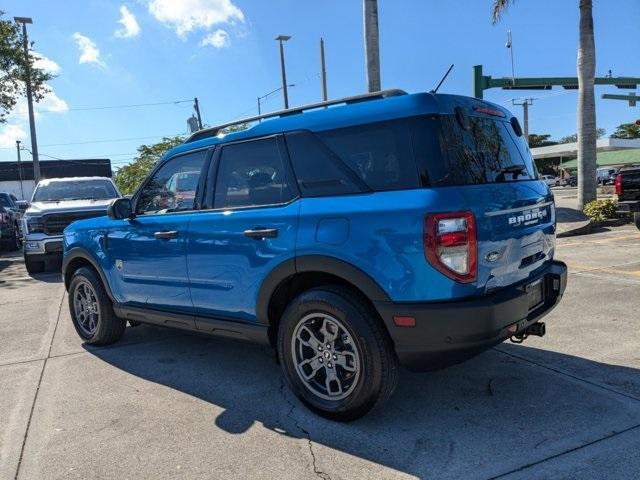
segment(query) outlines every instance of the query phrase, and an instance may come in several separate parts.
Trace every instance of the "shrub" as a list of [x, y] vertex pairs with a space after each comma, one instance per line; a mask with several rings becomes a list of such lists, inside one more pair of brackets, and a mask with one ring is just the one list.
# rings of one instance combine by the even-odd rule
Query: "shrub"
[[584, 212], [593, 222], [598, 223], [610, 218], [615, 218], [617, 217], [616, 213], [617, 207], [616, 203], [612, 200], [606, 199], [608, 200], [595, 200], [588, 203], [584, 208]]

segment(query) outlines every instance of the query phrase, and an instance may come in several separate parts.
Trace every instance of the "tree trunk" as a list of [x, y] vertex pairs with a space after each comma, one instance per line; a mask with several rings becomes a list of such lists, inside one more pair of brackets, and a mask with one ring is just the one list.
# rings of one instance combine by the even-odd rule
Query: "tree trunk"
[[381, 91], [380, 70], [379, 45], [378, 16], [378, 11], [377, 0], [364, 0], [363, 9], [364, 32], [365, 42], [365, 50], [368, 88], [369, 92]]
[[592, 0], [579, 0], [580, 15], [579, 32], [579, 43], [577, 59], [577, 68], [579, 91], [578, 96], [577, 119], [578, 155], [577, 163], [578, 169], [578, 205], [581, 210], [586, 203], [596, 199], [596, 142], [597, 138], [594, 88], [595, 66], [595, 48], [592, 9]]

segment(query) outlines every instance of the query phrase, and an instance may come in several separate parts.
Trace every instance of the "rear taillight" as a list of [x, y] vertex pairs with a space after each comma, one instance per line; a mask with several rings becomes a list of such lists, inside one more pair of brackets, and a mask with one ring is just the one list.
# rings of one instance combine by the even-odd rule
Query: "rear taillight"
[[9, 217], [8, 213], [6, 213], [0, 212], [0, 223], [8, 223], [9, 221]]
[[622, 175], [618, 174], [615, 178], [614, 185], [615, 194], [619, 196], [623, 194], [623, 192]]
[[466, 283], [474, 281], [476, 277], [477, 257], [477, 243], [475, 219], [473, 213], [468, 211], [464, 212], [433, 214], [425, 216], [424, 235], [424, 244], [425, 256], [431, 265], [446, 276], [459, 282]]

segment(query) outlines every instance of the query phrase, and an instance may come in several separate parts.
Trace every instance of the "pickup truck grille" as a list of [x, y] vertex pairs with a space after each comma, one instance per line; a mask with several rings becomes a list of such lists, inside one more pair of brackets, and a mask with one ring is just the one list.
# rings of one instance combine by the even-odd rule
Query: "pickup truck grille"
[[97, 217], [106, 215], [106, 211], [92, 211], [90, 212], [62, 213], [43, 215], [43, 221], [44, 233], [48, 235], [61, 235], [63, 231], [68, 225], [77, 220]]

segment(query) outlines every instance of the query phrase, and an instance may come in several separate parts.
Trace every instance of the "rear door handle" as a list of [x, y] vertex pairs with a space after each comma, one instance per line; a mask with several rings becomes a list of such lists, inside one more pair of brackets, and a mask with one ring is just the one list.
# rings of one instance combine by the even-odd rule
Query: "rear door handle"
[[278, 235], [278, 229], [271, 228], [271, 229], [267, 228], [255, 227], [254, 229], [246, 230], [244, 232], [244, 236], [258, 240], [266, 238], [276, 238]]
[[161, 239], [166, 240], [173, 239], [178, 237], [178, 231], [160, 231], [154, 233], [154, 237], [157, 239]]

